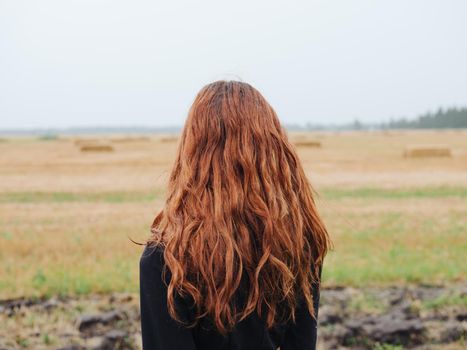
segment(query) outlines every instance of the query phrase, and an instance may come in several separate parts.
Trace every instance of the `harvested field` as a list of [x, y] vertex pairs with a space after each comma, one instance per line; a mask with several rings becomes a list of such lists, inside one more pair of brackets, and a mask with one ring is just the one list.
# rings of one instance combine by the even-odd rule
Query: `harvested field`
[[[7, 138], [0, 146], [0, 299], [58, 297], [72, 298], [115, 293], [138, 293], [138, 264], [141, 248], [128, 240], [145, 241], [154, 216], [163, 205], [164, 190], [175, 154], [178, 138], [171, 135], [171, 142], [156, 134], [150, 141], [136, 140], [114, 144], [118, 151], [81, 153], [73, 138], [41, 141], [36, 138]], [[464, 285], [467, 267], [464, 262], [467, 249], [467, 131], [395, 131], [390, 133], [374, 132], [324, 132], [304, 134], [305, 139], [321, 141], [324, 146], [318, 152], [310, 147], [296, 147], [304, 168], [317, 193], [316, 199], [334, 242], [334, 249], [326, 259], [323, 274], [324, 288], [386, 289], [422, 285], [441, 286]], [[446, 145], [451, 151], [451, 157], [405, 158], [401, 156], [408, 144], [419, 145]], [[15, 337], [16, 347], [35, 349], [31, 328], [28, 334], [29, 343]], [[88, 143], [111, 144], [113, 137], [80, 138]], [[460, 294], [460, 311], [465, 313], [465, 294]], [[61, 342], [40, 345], [47, 349], [55, 349]], [[44, 342], [57, 334], [40, 335]]]
[[101, 139], [97, 138], [85, 138], [81, 139], [75, 139], [74, 141], [75, 145], [80, 146], [90, 144], [97, 143], [101, 142]]

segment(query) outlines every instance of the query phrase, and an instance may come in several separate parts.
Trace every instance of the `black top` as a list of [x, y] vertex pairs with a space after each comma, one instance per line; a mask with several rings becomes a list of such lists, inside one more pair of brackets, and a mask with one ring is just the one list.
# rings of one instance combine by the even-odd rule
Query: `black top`
[[[245, 319], [237, 324], [233, 331], [224, 336], [217, 332], [207, 317], [200, 322], [193, 328], [187, 328], [174, 320], [170, 317], [167, 306], [167, 287], [162, 278], [161, 274], [164, 266], [163, 248], [146, 247], [140, 259], [140, 297], [143, 350], [277, 350], [278, 346], [282, 350], [316, 350], [317, 322], [310, 314], [304, 301], [300, 302], [296, 314], [296, 323], [289, 322], [288, 324], [280, 325], [268, 330], [263, 319], [254, 312]], [[179, 316], [186, 320], [190, 320], [191, 312], [186, 302], [179, 297], [175, 301]], [[313, 291], [315, 313], [317, 318], [319, 299], [319, 288], [316, 284]], [[166, 283], [170, 282], [170, 272], [166, 271]]]

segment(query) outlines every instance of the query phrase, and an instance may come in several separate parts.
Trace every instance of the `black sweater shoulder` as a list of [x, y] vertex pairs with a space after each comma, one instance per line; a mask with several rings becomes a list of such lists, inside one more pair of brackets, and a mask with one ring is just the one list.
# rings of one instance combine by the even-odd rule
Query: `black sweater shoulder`
[[[206, 318], [200, 321], [195, 327], [189, 328], [171, 318], [167, 306], [167, 286], [170, 279], [170, 272], [166, 270], [164, 276], [164, 263], [163, 248], [146, 246], [140, 258], [140, 297], [142, 338], [144, 350], [212, 350], [275, 350], [279, 347], [283, 350], [312, 350], [316, 348], [317, 328], [317, 317], [319, 301], [319, 285], [315, 285], [313, 290], [315, 317], [310, 314], [305, 304], [300, 304], [296, 311], [296, 322], [268, 329], [263, 320], [253, 313], [244, 320], [238, 323], [234, 330], [226, 336], [222, 336], [212, 327], [212, 323]], [[184, 320], [192, 320], [192, 315], [190, 309], [183, 299], [175, 298], [178, 315]]]

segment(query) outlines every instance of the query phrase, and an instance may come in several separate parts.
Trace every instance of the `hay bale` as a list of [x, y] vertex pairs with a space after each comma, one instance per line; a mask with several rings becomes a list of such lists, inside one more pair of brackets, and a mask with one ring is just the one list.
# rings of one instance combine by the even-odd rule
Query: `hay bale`
[[442, 157], [452, 157], [451, 149], [449, 147], [442, 145], [425, 145], [427, 146], [420, 145], [415, 146], [406, 146], [403, 156], [406, 158], [419, 158]]
[[84, 144], [80, 146], [80, 151], [83, 152], [113, 152], [114, 150], [112, 146], [107, 144]]
[[297, 140], [296, 142], [295, 140], [295, 145], [298, 147], [317, 148], [321, 148], [322, 146], [321, 142], [316, 140]]
[[110, 141], [113, 143], [122, 143], [141, 142], [146, 142], [150, 141], [150, 138], [141, 136], [142, 137], [130, 137], [112, 138]]
[[164, 136], [166, 137], [162, 137], [158, 140], [160, 140], [160, 142], [167, 143], [174, 143], [178, 141], [178, 137], [176, 136]]

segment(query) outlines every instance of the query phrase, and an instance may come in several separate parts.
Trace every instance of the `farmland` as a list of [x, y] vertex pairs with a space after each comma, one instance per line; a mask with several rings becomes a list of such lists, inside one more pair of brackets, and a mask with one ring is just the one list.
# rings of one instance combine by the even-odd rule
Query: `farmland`
[[[462, 349], [465, 332], [461, 321], [466, 309], [465, 278], [467, 269], [464, 259], [467, 252], [467, 131], [392, 131], [388, 132], [352, 132], [290, 133], [289, 138], [296, 146], [306, 172], [316, 192], [315, 197], [335, 246], [324, 262], [319, 349], [366, 344], [364, 348], [397, 349], [424, 344], [434, 344], [433, 349]], [[72, 344], [78, 349], [140, 349], [138, 294], [138, 263], [142, 248], [129, 240], [143, 242], [148, 237], [150, 223], [164, 202], [165, 187], [177, 147], [177, 137], [173, 135], [122, 136], [93, 136], [83, 137], [29, 137], [0, 139], [0, 325], [0, 348], [51, 349]], [[394, 333], [388, 333], [387, 318], [398, 325]], [[415, 157], [407, 157], [407, 148], [415, 151]], [[97, 320], [93, 326], [86, 326], [86, 320]]]
[[[159, 136], [133, 138], [92, 136], [100, 142], [112, 145], [112, 152], [81, 152], [76, 138], [9, 138], [0, 143], [0, 299], [25, 296], [68, 295], [118, 291], [137, 292], [138, 260], [142, 249], [128, 240], [143, 241], [147, 237], [153, 217], [163, 204], [164, 188], [176, 150], [176, 138]], [[316, 193], [316, 199], [334, 242], [334, 248], [325, 261], [324, 282], [325, 286], [380, 286], [410, 283], [424, 283], [439, 284], [464, 281], [467, 269], [463, 261], [467, 249], [467, 131], [392, 131], [388, 132], [290, 133], [290, 139], [319, 141], [321, 147], [307, 147], [306, 143], [298, 143], [297, 150]], [[425, 145], [444, 144], [451, 150], [451, 157], [403, 158], [406, 145]]]

